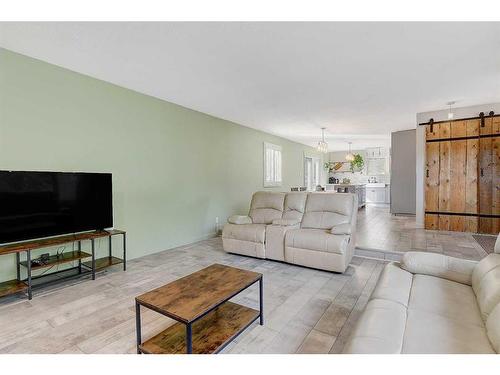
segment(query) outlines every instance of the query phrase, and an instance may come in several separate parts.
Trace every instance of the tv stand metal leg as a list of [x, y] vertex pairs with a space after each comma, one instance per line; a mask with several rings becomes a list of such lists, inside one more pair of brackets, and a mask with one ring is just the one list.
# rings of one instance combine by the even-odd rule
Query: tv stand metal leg
[[27, 272], [28, 292], [28, 299], [31, 300], [32, 298], [32, 277], [31, 258], [31, 250], [27, 250]]
[[93, 239], [91, 239], [91, 244], [92, 262], [92, 280], [95, 280], [95, 265], [96, 267], [95, 258], [95, 240]]
[[108, 253], [109, 253], [108, 255], [111, 260], [112, 256], [112, 237], [111, 235], [107, 238], [109, 239], [108, 246]]
[[[78, 261], [78, 273], [81, 274], [82, 272], [82, 262], [81, 257]], [[78, 250], [80, 257], [81, 255], [81, 241], [78, 241]]]
[[126, 235], [127, 234], [123, 233], [123, 270], [126, 271]]
[[16, 258], [17, 274], [17, 280], [19, 281], [21, 280], [20, 269], [20, 254], [18, 251], [16, 254]]

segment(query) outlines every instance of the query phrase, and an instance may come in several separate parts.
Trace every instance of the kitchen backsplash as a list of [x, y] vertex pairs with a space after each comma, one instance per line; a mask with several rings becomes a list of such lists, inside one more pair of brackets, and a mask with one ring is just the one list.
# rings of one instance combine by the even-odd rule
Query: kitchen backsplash
[[368, 178], [371, 177], [376, 177], [377, 181], [377, 182], [389, 184], [390, 182], [390, 175], [369, 176], [364, 174], [358, 173], [360, 172], [354, 173], [345, 172], [343, 173], [330, 173], [329, 176], [330, 177], [338, 178], [341, 183], [344, 178], [346, 178], [350, 179], [350, 183], [357, 184], [363, 184], [368, 183]]
[[[390, 182], [390, 173], [377, 175], [375, 174], [367, 174], [367, 170], [368, 156], [366, 150], [353, 150], [352, 153], [358, 153], [362, 155], [365, 161], [365, 167], [363, 168], [363, 172], [356, 172], [354, 173], [350, 172], [332, 173], [328, 173], [329, 177], [333, 177], [339, 179], [340, 183], [345, 178], [350, 179], [350, 183], [357, 184], [363, 184], [368, 183], [368, 179], [371, 177], [375, 177], [377, 182], [389, 184]], [[333, 152], [329, 154], [329, 160], [332, 162], [344, 161], [346, 152]], [[389, 152], [386, 151], [386, 162], [388, 163], [386, 168], [387, 172], [389, 163], [388, 158]]]

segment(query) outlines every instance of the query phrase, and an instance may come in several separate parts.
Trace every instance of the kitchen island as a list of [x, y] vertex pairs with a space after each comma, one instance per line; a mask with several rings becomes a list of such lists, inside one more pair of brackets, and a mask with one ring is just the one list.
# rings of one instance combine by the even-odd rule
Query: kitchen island
[[338, 193], [352, 193], [358, 195], [358, 210], [366, 205], [366, 184], [326, 184], [325, 190]]

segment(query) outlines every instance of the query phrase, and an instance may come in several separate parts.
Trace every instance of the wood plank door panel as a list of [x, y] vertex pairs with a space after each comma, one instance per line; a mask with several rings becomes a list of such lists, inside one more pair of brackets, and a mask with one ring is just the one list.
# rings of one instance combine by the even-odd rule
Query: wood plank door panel
[[432, 142], [430, 143], [426, 143], [426, 181], [425, 188], [426, 186], [425, 199], [425, 211], [439, 211], [439, 172], [440, 156], [439, 152], [440, 146], [440, 142]]
[[480, 126], [479, 131], [480, 129], [480, 135], [488, 135], [492, 134], [493, 126], [493, 118], [491, 117], [486, 117], [482, 120], [480, 120]]
[[[479, 143], [479, 139], [467, 139], [466, 173], [466, 181], [465, 204], [465, 213], [478, 213], [478, 165]], [[476, 221], [476, 227], [477, 225], [477, 219]]]
[[465, 231], [467, 232], [478, 233], [478, 217], [472, 216], [466, 216], [465, 219]]
[[495, 134], [500, 135], [500, 117], [494, 117], [492, 120], [492, 134]]
[[473, 119], [471, 120], [467, 120], [465, 121], [466, 125], [466, 136], [478, 136], [479, 134], [480, 119]]
[[480, 138], [479, 145], [479, 204], [480, 214], [492, 214], [492, 186], [493, 178], [492, 174], [493, 170], [492, 157], [492, 138]]
[[464, 213], [466, 209], [466, 181], [467, 147], [467, 140], [458, 140], [450, 142], [450, 195], [449, 208], [451, 212], [460, 213]]
[[[491, 138], [492, 144], [492, 215], [500, 215], [500, 136]], [[496, 220], [499, 221], [499, 219]]]
[[439, 125], [441, 124], [435, 124], [433, 125], [426, 125], [426, 140], [437, 139], [439, 138]]
[[451, 225], [451, 221], [450, 223], [451, 216], [449, 215], [444, 215], [440, 214], [439, 217], [439, 230], [446, 231], [450, 231]]
[[443, 139], [450, 138], [451, 134], [451, 123], [449, 122], [439, 123], [439, 139]]
[[[479, 232], [482, 233], [489, 234], [493, 234], [494, 220], [493, 218], [487, 217], [480, 217], [479, 220]], [[495, 234], [498, 233], [497, 231]]]
[[430, 230], [438, 230], [439, 228], [439, 216], [436, 214], [426, 214], [425, 217], [425, 229]]
[[439, 174], [439, 201], [438, 212], [450, 212], [450, 195], [451, 163], [450, 155], [451, 151], [451, 141], [444, 141], [439, 143], [439, 167], [440, 165]]
[[448, 230], [455, 231], [464, 232], [466, 227], [466, 222], [465, 220], [466, 216], [452, 215], [451, 217], [451, 214], [449, 219], [450, 225], [450, 229]]
[[451, 138], [467, 137], [467, 130], [466, 126], [467, 124], [465, 120], [461, 120], [463, 121], [457, 121], [451, 122]]

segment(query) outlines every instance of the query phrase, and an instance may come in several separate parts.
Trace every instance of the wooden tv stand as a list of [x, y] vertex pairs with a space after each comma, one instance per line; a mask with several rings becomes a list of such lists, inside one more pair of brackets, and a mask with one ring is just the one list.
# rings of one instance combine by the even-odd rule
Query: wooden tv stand
[[[16, 279], [3, 282], [0, 283], [0, 297], [1, 297], [21, 292], [25, 292], [31, 301], [32, 295], [33, 281], [49, 277], [58, 273], [69, 273], [76, 270], [77, 274], [57, 278], [57, 280], [61, 280], [77, 276], [91, 274], [92, 280], [95, 280], [95, 272], [117, 264], [123, 264], [123, 270], [126, 270], [126, 231], [112, 229], [114, 230], [103, 230], [69, 235], [65, 235], [11, 244], [0, 246], [0, 255], [16, 254], [17, 275]], [[69, 243], [73, 244], [73, 250], [56, 255], [51, 255], [47, 261], [42, 264], [36, 265], [32, 264], [32, 251], [39, 249], [67, 244]], [[112, 237], [116, 235], [123, 235], [123, 252], [122, 258], [114, 257], [112, 251]], [[96, 258], [95, 240], [108, 237], [108, 255], [100, 258]], [[42, 270], [48, 270], [57, 265], [74, 262], [78, 262], [77, 266], [58, 271], [35, 276], [32, 275], [33, 271]], [[82, 251], [82, 241], [90, 241], [91, 245], [91, 249], [90, 253]], [[26, 268], [26, 279], [21, 279], [21, 269]], [[26, 259], [21, 261], [21, 253], [26, 253]], [[47, 283], [40, 282], [36, 285], [42, 285]], [[75, 242], [77, 245], [77, 250], [74, 249]]]

